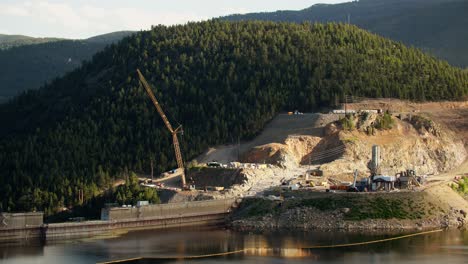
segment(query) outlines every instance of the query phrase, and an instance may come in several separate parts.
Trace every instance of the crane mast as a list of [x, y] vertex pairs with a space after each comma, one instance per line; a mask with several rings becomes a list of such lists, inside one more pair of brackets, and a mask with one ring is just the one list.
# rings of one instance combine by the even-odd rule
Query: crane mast
[[178, 166], [178, 168], [182, 170], [181, 178], [182, 180], [182, 187], [184, 188], [186, 185], [184, 166], [182, 155], [180, 149], [180, 145], [178, 139], [177, 134], [183, 132], [181, 125], [174, 130], [163, 110], [153, 93], [151, 87], [148, 83], [138, 68], [136, 73], [138, 73], [139, 79], [146, 91], [157, 111], [161, 117], [165, 125], [169, 131], [172, 135], [173, 143], [176, 159]]

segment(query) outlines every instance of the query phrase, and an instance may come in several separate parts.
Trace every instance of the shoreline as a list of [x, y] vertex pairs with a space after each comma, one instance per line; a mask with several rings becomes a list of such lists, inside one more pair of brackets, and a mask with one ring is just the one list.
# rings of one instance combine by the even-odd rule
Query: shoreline
[[468, 218], [468, 202], [444, 184], [430, 187], [421, 191], [409, 192], [360, 194], [350, 193], [335, 194], [327, 193], [316, 194], [296, 192], [288, 198], [282, 201], [273, 201], [261, 198], [246, 198], [230, 216], [227, 223], [228, 228], [238, 231], [257, 231], [261, 232], [283, 230], [310, 231], [314, 230], [323, 231], [334, 231], [338, 230], [347, 232], [378, 231], [415, 231], [439, 229], [467, 228]]
[[[358, 233], [362, 232], [369, 233], [394, 233], [416, 231], [425, 231], [439, 229], [467, 229], [468, 227], [465, 222], [459, 221], [460, 216], [457, 216], [455, 212], [452, 216], [437, 218], [433, 218], [417, 220], [397, 219], [371, 219], [359, 221], [352, 221], [335, 218], [339, 212], [333, 212], [328, 215], [325, 213], [309, 212], [308, 213], [315, 214], [314, 223], [303, 221], [284, 221], [284, 215], [278, 220], [277, 216], [268, 215], [262, 218], [246, 219], [240, 219], [231, 221], [226, 225], [230, 230], [245, 232], [257, 232], [294, 231], [301, 231], [305, 232], [316, 231], [328, 231], [350, 233]], [[297, 208], [296, 212], [304, 213], [308, 209], [301, 208]], [[330, 218], [334, 218], [335, 221], [330, 221]]]

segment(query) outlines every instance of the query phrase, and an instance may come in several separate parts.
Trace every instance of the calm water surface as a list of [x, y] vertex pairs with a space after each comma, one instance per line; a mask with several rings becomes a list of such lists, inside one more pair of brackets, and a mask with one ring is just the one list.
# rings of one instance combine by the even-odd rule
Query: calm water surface
[[[404, 239], [376, 244], [343, 248], [312, 250], [300, 250], [306, 246], [349, 243], [367, 241], [394, 236], [402, 234], [382, 235], [347, 234], [338, 232], [307, 232], [258, 234], [233, 232], [228, 230], [206, 229], [189, 229], [138, 231], [130, 232], [124, 235], [112, 238], [88, 240], [79, 240], [57, 243], [48, 243], [44, 245], [37, 243], [26, 245], [0, 245], [0, 263], [68, 263], [90, 263], [139, 257], [156, 257], [189, 256], [225, 252], [249, 248], [245, 253], [219, 257], [184, 261], [191, 263], [342, 263], [351, 264], [374, 263], [432, 263], [436, 264], [468, 263], [468, 231], [452, 230]], [[183, 263], [183, 260], [157, 260], [148, 263]]]

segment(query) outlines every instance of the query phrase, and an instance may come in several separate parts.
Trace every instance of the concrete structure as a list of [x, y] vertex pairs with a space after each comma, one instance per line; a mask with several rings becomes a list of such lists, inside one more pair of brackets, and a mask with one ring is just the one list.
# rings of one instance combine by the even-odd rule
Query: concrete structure
[[0, 213], [0, 229], [16, 229], [32, 227], [37, 227], [43, 224], [43, 212], [35, 212], [31, 213]]
[[0, 241], [13, 240], [27, 239], [32, 238], [36, 238], [40, 237], [40, 228], [43, 223], [43, 212], [35, 212], [33, 213], [0, 213]]
[[190, 216], [204, 214], [211, 214], [224, 213], [228, 212], [235, 200], [236, 199], [227, 199], [225, 200], [216, 200], [200, 201], [180, 203], [159, 204], [155, 205], [133, 208], [125, 207], [103, 208], [101, 211], [101, 220], [118, 220], [159, 218], [157, 219], [184, 216]]
[[102, 221], [91, 221], [68, 223], [43, 224], [43, 213], [13, 214], [2, 214], [2, 221], [7, 223], [0, 228], [0, 241], [9, 241], [33, 239], [50, 240], [91, 237], [98, 235], [107, 235], [122, 229], [128, 230], [135, 229], [158, 229], [187, 226], [202, 225], [210, 225], [221, 224], [225, 221], [227, 214], [231, 211], [231, 207], [237, 203], [236, 199], [228, 199], [224, 200], [214, 200], [167, 204], [151, 205], [134, 208], [128, 207], [122, 207], [106, 208], [101, 211]]

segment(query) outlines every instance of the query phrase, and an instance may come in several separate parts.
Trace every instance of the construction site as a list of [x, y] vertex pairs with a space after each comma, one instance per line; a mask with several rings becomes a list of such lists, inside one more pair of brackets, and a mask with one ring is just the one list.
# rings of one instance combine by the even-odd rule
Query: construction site
[[[303, 113], [297, 110], [278, 115], [266, 126], [260, 135], [253, 140], [236, 144], [212, 147], [195, 159], [184, 163], [176, 134], [183, 132], [181, 126], [174, 130], [152, 92], [152, 88], [140, 73], [140, 80], [173, 138], [175, 155], [179, 167], [155, 177], [141, 176], [140, 185], [158, 189], [162, 203], [173, 203], [227, 199], [266, 200], [279, 205], [292, 201], [312, 198], [316, 199], [348, 197], [379, 197], [394, 203], [396, 208], [404, 196], [406, 201], [419, 200], [415, 216], [408, 211], [410, 220], [431, 219], [431, 226], [464, 226], [468, 203], [449, 187], [462, 177], [467, 176], [468, 102], [415, 103], [391, 99], [375, 99], [348, 97], [342, 107], [319, 113]], [[232, 221], [246, 225], [242, 221], [250, 215], [237, 214]], [[348, 212], [349, 208], [338, 205], [337, 209]], [[383, 206], [388, 210], [392, 210], [392, 204]], [[385, 219], [394, 219], [390, 213]], [[254, 223], [259, 223], [258, 218], [253, 217]], [[242, 202], [239, 211], [246, 206]], [[266, 210], [265, 215], [273, 216]], [[356, 204], [366, 202], [356, 200]], [[255, 208], [261, 211], [266, 208]], [[439, 196], [435, 201], [433, 196]], [[292, 223], [290, 218], [286, 223]], [[282, 216], [272, 215], [277, 218]]]
[[[305, 197], [325, 198], [353, 195], [367, 195], [371, 198], [383, 193], [384, 197], [412, 197], [412, 193], [423, 193], [440, 192], [440, 188], [454, 191], [447, 187], [450, 182], [467, 175], [467, 123], [468, 102], [415, 103], [391, 99], [374, 99], [350, 97], [338, 108], [319, 113], [303, 113], [297, 110], [277, 115], [254, 140], [236, 144], [212, 147], [195, 159], [184, 164], [177, 137], [183, 128], [173, 129], [157, 100], [151, 92], [152, 88], [140, 73], [140, 79], [148, 94], [173, 137], [175, 156], [179, 167], [164, 173], [158, 178], [146, 176], [140, 178], [140, 183], [145, 186], [158, 189], [162, 203], [174, 203], [237, 198], [267, 200], [280, 205], [287, 200], [301, 199]], [[464, 225], [468, 204], [454, 197], [460, 208], [455, 209], [457, 221], [453, 225]], [[439, 214], [447, 218], [453, 201], [442, 199], [446, 204], [438, 208]], [[419, 218], [426, 217], [422, 212]]]
[[[348, 98], [342, 107], [318, 113], [302, 113], [297, 110], [280, 114], [271, 120], [259, 135], [252, 140], [231, 145], [213, 146], [192, 161], [184, 161], [177, 137], [183, 132], [182, 126], [173, 127], [152, 91], [152, 87], [138, 70], [140, 81], [172, 137], [175, 158], [178, 167], [166, 172], [155, 172], [150, 175], [139, 175], [140, 185], [157, 190], [162, 205], [151, 205], [147, 200], [130, 205], [111, 204], [102, 210], [101, 221], [55, 224], [43, 224], [41, 215], [2, 215], [3, 224], [0, 230], [4, 239], [12, 239], [48, 237], [48, 239], [91, 236], [121, 229], [162, 228], [223, 223], [235, 229], [247, 230], [294, 229], [409, 229], [465, 226], [468, 209], [468, 201], [454, 191], [450, 186], [456, 186], [458, 180], [468, 176], [467, 148], [468, 144], [468, 102], [414, 103], [390, 99]], [[13, 219], [24, 224], [11, 225]], [[34, 219], [34, 224], [28, 224], [29, 219]]]
[[[199, 199], [216, 198], [220, 195], [234, 197], [256, 196], [276, 188], [287, 190], [306, 189], [310, 191], [337, 192], [341, 191], [352, 192], [395, 191], [416, 190], [443, 172], [447, 172], [460, 166], [466, 160], [465, 137], [447, 126], [454, 126], [453, 122], [444, 124], [430, 119], [428, 113], [422, 113], [420, 109], [396, 111], [391, 103], [380, 103], [374, 108], [352, 103], [347, 105], [348, 110], [334, 110], [329, 113], [296, 114], [292, 112], [279, 115], [271, 121], [260, 135], [252, 141], [231, 145], [213, 147], [187, 164], [171, 171], [162, 173], [159, 179], [140, 178], [143, 185], [160, 189], [174, 191], [174, 201], [184, 199]], [[466, 109], [465, 104], [452, 103], [461, 116]], [[391, 123], [385, 128], [377, 128], [385, 116]]]

